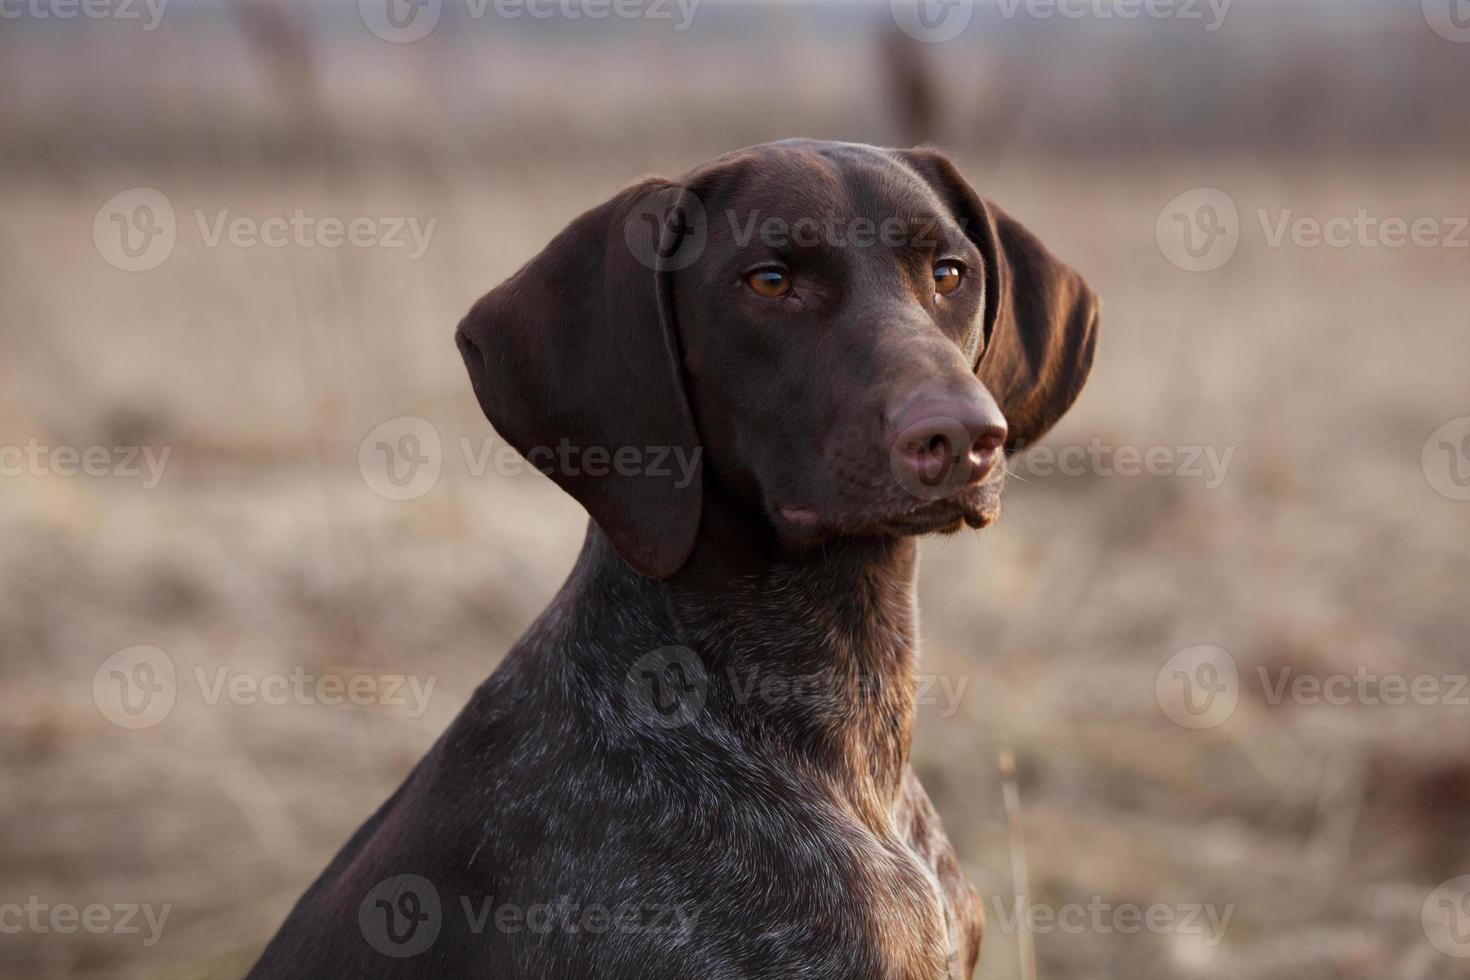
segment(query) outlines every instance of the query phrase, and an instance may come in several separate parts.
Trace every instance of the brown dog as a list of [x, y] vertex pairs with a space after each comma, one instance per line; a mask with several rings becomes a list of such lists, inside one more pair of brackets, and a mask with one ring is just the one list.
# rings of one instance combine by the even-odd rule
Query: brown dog
[[908, 761], [914, 708], [916, 534], [987, 525], [998, 511], [1005, 452], [1044, 434], [1078, 394], [1094, 357], [1098, 304], [1083, 283], [1022, 227], [979, 196], [940, 152], [788, 140], [727, 155], [676, 181], [646, 180], [578, 218], [537, 257], [473, 307], [456, 336], [478, 398], [499, 432], [585, 506], [592, 517], [583, 553], [561, 592], [396, 794], [364, 825], [301, 900], [253, 972], [257, 976], [919, 978], [969, 977], [978, 956], [982, 913]]

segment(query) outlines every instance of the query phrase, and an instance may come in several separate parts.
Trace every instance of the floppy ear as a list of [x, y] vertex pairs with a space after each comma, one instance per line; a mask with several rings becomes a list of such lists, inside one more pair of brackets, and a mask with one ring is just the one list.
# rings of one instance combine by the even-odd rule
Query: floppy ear
[[985, 264], [985, 304], [982, 341], [975, 354], [976, 374], [997, 399], [1008, 424], [1007, 452], [1029, 445], [1044, 435], [1075, 401], [1090, 371], [1095, 353], [1100, 303], [1078, 274], [1055, 258], [1026, 228], [975, 192], [948, 157], [935, 149], [898, 150], [898, 156], [925, 179], [952, 211], [981, 253]]
[[628, 564], [644, 575], [661, 579], [678, 570], [690, 554], [700, 519], [702, 483], [699, 442], [684, 389], [666, 274], [654, 268], [677, 256], [687, 228], [668, 225], [683, 192], [666, 182], [650, 179], [623, 191], [606, 203], [579, 216], [537, 256], [477, 302], [458, 327], [456, 338], [481, 406], [492, 424], [524, 457], [579, 501]]

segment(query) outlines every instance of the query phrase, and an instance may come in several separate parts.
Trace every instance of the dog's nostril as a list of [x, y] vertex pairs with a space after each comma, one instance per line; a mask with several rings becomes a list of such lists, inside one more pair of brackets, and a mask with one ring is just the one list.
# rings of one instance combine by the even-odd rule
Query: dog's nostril
[[993, 454], [1003, 446], [1007, 432], [1006, 428], [998, 426], [989, 425], [974, 440], [971, 447], [971, 456], [979, 458], [983, 458]]
[[936, 434], [929, 439], [926, 448], [927, 452], [931, 455], [941, 457], [948, 457], [950, 450], [948, 439], [942, 434]]

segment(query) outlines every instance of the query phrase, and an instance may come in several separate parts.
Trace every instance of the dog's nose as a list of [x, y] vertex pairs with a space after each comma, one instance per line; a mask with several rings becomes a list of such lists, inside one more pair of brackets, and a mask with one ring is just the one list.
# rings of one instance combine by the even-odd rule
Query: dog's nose
[[893, 459], [896, 467], [925, 488], [955, 490], [982, 482], [994, 469], [1007, 436], [1007, 426], [993, 398], [985, 394], [959, 399], [919, 398], [894, 416], [889, 423]]

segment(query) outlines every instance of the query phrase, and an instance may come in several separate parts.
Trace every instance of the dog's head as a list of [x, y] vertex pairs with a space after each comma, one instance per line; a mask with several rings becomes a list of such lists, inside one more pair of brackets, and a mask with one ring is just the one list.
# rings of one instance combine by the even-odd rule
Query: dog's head
[[626, 560], [646, 576], [665, 577], [681, 567], [695, 543], [707, 483], [768, 520], [785, 546], [798, 547], [838, 535], [914, 534], [988, 524], [998, 510], [1005, 451], [1038, 439], [1074, 401], [1091, 367], [1097, 331], [1097, 300], [1074, 272], [1056, 260], [1027, 230], [978, 195], [944, 155], [929, 149], [898, 151], [848, 144], [790, 141], [747, 149], [715, 160], [676, 182], [647, 179], [576, 219], [542, 253], [477, 303], [459, 326], [457, 340], [485, 414], [508, 441], [582, 503]]

